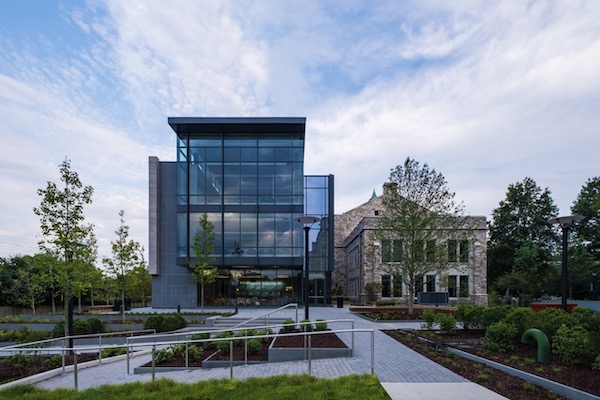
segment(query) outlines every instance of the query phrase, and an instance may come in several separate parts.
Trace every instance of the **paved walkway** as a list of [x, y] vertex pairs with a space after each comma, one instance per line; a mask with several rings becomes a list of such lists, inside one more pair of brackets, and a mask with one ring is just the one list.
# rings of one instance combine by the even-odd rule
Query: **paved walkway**
[[[310, 309], [310, 316], [313, 321], [320, 318], [328, 320], [339, 319], [355, 319], [354, 328], [375, 329], [374, 370], [381, 383], [392, 399], [399, 400], [427, 399], [432, 400], [442, 399], [446, 400], [505, 399], [497, 394], [467, 380], [411, 350], [385, 334], [381, 330], [413, 326], [419, 324], [402, 322], [396, 323], [374, 323], [354, 315], [346, 308], [316, 307]], [[371, 333], [355, 333], [355, 346], [354, 357], [319, 360], [313, 360], [311, 366], [311, 374], [318, 377], [333, 378], [346, 375], [371, 373]], [[109, 384], [119, 384], [137, 381], [148, 381], [152, 379], [152, 374], [127, 374], [126, 360], [113, 362], [78, 370], [78, 386], [79, 390]], [[233, 378], [240, 379], [287, 374], [308, 374], [308, 361], [296, 361], [237, 366], [233, 368]], [[189, 383], [209, 379], [230, 378], [230, 368], [212, 368], [206, 369], [156, 373], [156, 378], [168, 378], [176, 381]], [[35, 383], [38, 388], [74, 388], [74, 376], [72, 372], [64, 375], [54, 376]], [[248, 309], [240, 308], [238, 316], [251, 318], [266, 313], [266, 309]], [[131, 363], [132, 367], [143, 365], [151, 360], [150, 354], [133, 358]], [[275, 317], [295, 318], [295, 310], [284, 310]], [[349, 329], [348, 323], [338, 326], [330, 324], [331, 329]], [[350, 334], [343, 334], [341, 338], [350, 343]]]

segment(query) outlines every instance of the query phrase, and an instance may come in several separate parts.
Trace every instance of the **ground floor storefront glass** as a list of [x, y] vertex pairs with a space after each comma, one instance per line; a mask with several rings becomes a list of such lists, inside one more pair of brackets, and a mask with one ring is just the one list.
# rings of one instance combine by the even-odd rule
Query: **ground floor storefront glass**
[[[301, 269], [265, 268], [219, 268], [217, 278], [213, 284], [207, 285], [205, 292], [205, 304], [222, 305], [257, 306], [269, 305], [278, 306], [290, 303], [304, 303], [302, 297], [304, 281]], [[309, 300], [311, 304], [324, 304], [326, 300], [326, 281], [324, 273], [311, 273], [309, 281]], [[202, 291], [198, 287], [198, 297]]]

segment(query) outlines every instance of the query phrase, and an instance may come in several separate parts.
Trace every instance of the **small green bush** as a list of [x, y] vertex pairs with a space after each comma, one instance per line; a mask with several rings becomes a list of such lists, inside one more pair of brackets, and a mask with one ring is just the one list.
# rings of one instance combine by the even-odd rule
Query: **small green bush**
[[59, 355], [55, 355], [46, 359], [44, 362], [45, 367], [49, 369], [54, 369], [62, 367], [62, 357]]
[[127, 352], [127, 348], [122, 346], [114, 346], [116, 347], [111, 347], [102, 349], [102, 356], [103, 358], [107, 358], [111, 357], [125, 354]]
[[577, 364], [582, 364], [591, 363], [590, 351], [589, 332], [584, 328], [580, 326], [569, 327], [563, 324], [556, 332], [552, 345], [552, 349], [553, 353], [557, 354], [563, 363], [572, 365]]
[[512, 309], [509, 305], [495, 305], [493, 306], [483, 307], [481, 311], [480, 319], [479, 323], [481, 328], [485, 329], [494, 323], [504, 320], [505, 318]]
[[553, 341], [555, 335], [559, 328], [563, 325], [572, 326], [572, 321], [569, 314], [564, 311], [565, 310], [554, 308], [546, 308], [538, 313], [534, 327], [539, 329], [546, 334], [551, 341]]
[[183, 316], [179, 314], [157, 314], [149, 317], [144, 323], [144, 329], [156, 329], [157, 332], [161, 332], [172, 331], [186, 327], [186, 322]]
[[87, 321], [89, 325], [89, 333], [100, 333], [104, 331], [104, 327], [102, 321], [99, 319], [94, 317], [92, 318], [87, 319]]
[[437, 318], [437, 314], [431, 309], [425, 309], [421, 314], [421, 319], [425, 320], [424, 321], [421, 325], [421, 329], [423, 329], [430, 330], [434, 328]]
[[537, 319], [537, 313], [532, 309], [528, 307], [520, 307], [514, 309], [507, 314], [503, 321], [509, 324], [514, 325], [517, 329], [517, 337], [521, 337], [525, 331], [535, 326]]
[[590, 331], [594, 329], [594, 324], [595, 320], [594, 315], [594, 311], [588, 308], [584, 307], [575, 307], [570, 315], [572, 322], [573, 326], [581, 326], [587, 330]]
[[448, 335], [452, 335], [456, 333], [456, 320], [452, 314], [441, 314], [441, 313], [437, 315], [436, 322], [439, 324], [441, 332]]
[[463, 304], [458, 306], [455, 313], [455, 317], [458, 322], [462, 324], [463, 329], [467, 330], [472, 329], [482, 329], [481, 322], [484, 307], [472, 304]]
[[255, 354], [259, 352], [262, 347], [262, 342], [259, 338], [255, 338], [253, 339], [249, 339], [247, 343], [247, 347], [249, 355], [250, 354]]
[[202, 348], [194, 344], [190, 344], [188, 347], [188, 354], [190, 359], [195, 360], [199, 360], [202, 356], [203, 352]]
[[87, 320], [78, 319], [73, 321], [73, 334], [78, 335], [83, 335], [91, 333], [91, 329], [90, 325]]
[[514, 344], [517, 332], [517, 328], [513, 325], [501, 321], [499, 322], [493, 323], [486, 329], [485, 336], [483, 340], [486, 347], [491, 350], [503, 353], [515, 348]]
[[282, 333], [286, 333], [292, 332], [296, 330], [296, 325], [294, 320], [290, 319], [289, 319], [285, 321], [284, 320], [283, 326], [281, 330]]
[[325, 320], [321, 319], [317, 319], [315, 323], [315, 330], [318, 331], [324, 331], [328, 329], [327, 321], [326, 323]]
[[27, 354], [17, 354], [6, 357], [3, 362], [10, 366], [11, 368], [20, 372], [20, 373], [24, 373], [34, 366], [36, 362], [37, 358], [36, 356]]
[[193, 340], [205, 340], [210, 338], [210, 333], [198, 333], [190, 336], [190, 339]]
[[301, 330], [305, 332], [309, 332], [313, 331], [313, 327], [310, 320], [306, 319], [302, 319], [304, 320], [301, 320], [301, 324], [300, 326]]
[[592, 369], [596, 370], [600, 370], [600, 353], [599, 355], [595, 357], [594, 363], [592, 365]]

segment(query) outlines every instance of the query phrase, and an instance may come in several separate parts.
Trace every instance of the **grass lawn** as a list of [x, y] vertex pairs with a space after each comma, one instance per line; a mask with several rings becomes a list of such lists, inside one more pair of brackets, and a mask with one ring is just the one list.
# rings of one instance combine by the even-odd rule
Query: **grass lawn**
[[350, 375], [334, 379], [315, 378], [307, 375], [279, 376], [264, 378], [254, 378], [243, 380], [228, 379], [201, 381], [193, 384], [184, 384], [165, 379], [160, 379], [153, 382], [118, 385], [93, 388], [78, 392], [71, 389], [42, 390], [31, 386], [18, 386], [0, 391], [0, 400], [121, 400], [160, 400], [164, 399], [175, 400], [272, 400], [276, 399], [333, 400], [359, 399], [364, 400], [389, 400], [390, 398], [380, 384], [376, 375]]

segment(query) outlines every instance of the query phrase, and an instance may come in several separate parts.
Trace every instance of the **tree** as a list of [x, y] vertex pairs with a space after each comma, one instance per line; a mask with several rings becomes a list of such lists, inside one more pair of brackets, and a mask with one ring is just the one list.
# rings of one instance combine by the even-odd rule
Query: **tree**
[[203, 213], [199, 219], [199, 230], [194, 234], [192, 246], [195, 258], [195, 261], [188, 264], [193, 279], [201, 285], [201, 311], [204, 312], [204, 298], [205, 286], [212, 283], [216, 280], [217, 272], [217, 268], [210, 266], [215, 261], [212, 257], [215, 247], [215, 240], [214, 225], [208, 219], [207, 213]]
[[125, 285], [126, 291], [134, 302], [140, 302], [145, 307], [147, 299], [152, 293], [152, 278], [143, 262], [137, 265], [125, 275]]
[[[554, 275], [550, 261], [555, 252], [558, 238], [555, 228], [549, 220], [557, 215], [558, 210], [547, 188], [542, 190], [533, 179], [527, 177], [521, 182], [509, 185], [505, 200], [500, 201], [499, 206], [492, 212], [492, 220], [489, 224], [488, 259], [488, 284], [499, 290], [511, 289], [506, 287], [507, 282], [518, 282], [524, 279], [533, 286], [530, 295], [539, 294], [546, 282], [545, 278]], [[520, 279], [503, 279], [499, 285], [499, 278], [508, 274], [516, 274]], [[519, 288], [516, 292], [522, 292]]]
[[377, 236], [382, 242], [382, 260], [391, 270], [390, 275], [401, 277], [408, 290], [408, 304], [409, 314], [413, 314], [413, 306], [415, 294], [418, 284], [422, 282], [424, 276], [431, 273], [438, 274], [450, 268], [449, 257], [456, 253], [449, 251], [449, 243], [472, 239], [472, 227], [468, 218], [463, 218], [463, 206], [454, 200], [455, 194], [449, 190], [444, 176], [429, 167], [426, 163], [422, 165], [413, 159], [407, 158], [403, 164], [391, 170], [389, 182], [386, 186], [382, 200], [383, 209], [382, 216], [378, 219]]
[[598, 261], [600, 261], [600, 177], [596, 177], [588, 180], [579, 193], [577, 199], [571, 209], [572, 213], [584, 216], [584, 219], [573, 228], [577, 233], [579, 238], [583, 241], [588, 250], [594, 257]]
[[14, 291], [16, 304], [29, 307], [30, 307], [34, 315], [36, 312], [36, 304], [42, 301], [45, 293], [45, 289], [43, 280], [43, 276], [38, 269], [33, 257], [29, 256], [22, 257], [19, 257], [19, 266], [16, 272], [16, 276], [14, 282], [15, 289]]
[[123, 320], [125, 319], [125, 279], [126, 273], [144, 262], [142, 247], [139, 242], [132, 240], [128, 240], [129, 234], [129, 226], [125, 224], [124, 215], [124, 210], [119, 211], [120, 221], [119, 228], [114, 232], [117, 236], [117, 241], [111, 242], [112, 248], [112, 258], [104, 258], [103, 262], [106, 266], [109, 272], [116, 276], [118, 285], [120, 290], [121, 304], [121, 312]]
[[66, 159], [60, 164], [60, 178], [64, 185], [64, 189], [59, 189], [55, 183], [48, 181], [46, 189], [38, 189], [37, 193], [42, 199], [39, 207], [34, 208], [34, 213], [40, 217], [43, 239], [39, 242], [40, 250], [45, 253], [50, 253], [63, 262], [62, 268], [52, 272], [61, 274], [64, 284], [65, 320], [65, 333], [68, 337], [71, 333], [72, 317], [72, 294], [71, 281], [74, 268], [77, 262], [89, 259], [93, 251], [87, 244], [93, 232], [93, 225], [85, 223], [84, 206], [92, 202], [93, 187], [82, 184], [77, 173], [71, 170], [70, 160]]

